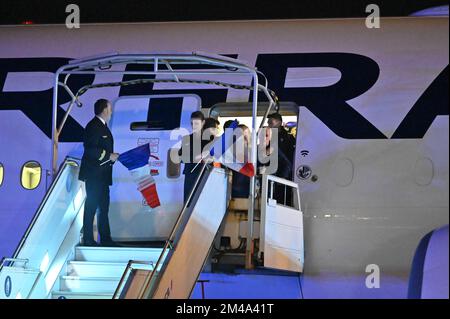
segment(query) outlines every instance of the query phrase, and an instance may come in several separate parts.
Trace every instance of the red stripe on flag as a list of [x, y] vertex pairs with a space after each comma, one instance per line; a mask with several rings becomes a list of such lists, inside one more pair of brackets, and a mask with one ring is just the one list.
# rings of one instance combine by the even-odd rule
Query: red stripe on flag
[[153, 208], [160, 206], [160, 203], [155, 184], [151, 184], [150, 186], [145, 188], [141, 190], [141, 192], [144, 197], [145, 198], [148, 205]]
[[249, 177], [253, 177], [255, 174], [254, 165], [251, 163], [247, 163], [238, 171], [241, 173]]

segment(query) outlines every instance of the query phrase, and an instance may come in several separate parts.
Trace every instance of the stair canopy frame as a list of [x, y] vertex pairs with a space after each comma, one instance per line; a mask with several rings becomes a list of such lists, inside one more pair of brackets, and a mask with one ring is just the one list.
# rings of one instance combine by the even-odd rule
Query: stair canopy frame
[[[191, 53], [163, 53], [125, 54], [113, 53], [73, 60], [58, 69], [55, 74], [53, 86], [52, 125], [52, 148], [51, 159], [52, 177], [56, 177], [58, 158], [58, 147], [59, 137], [64, 127], [66, 121], [74, 105], [82, 107], [80, 96], [90, 89], [105, 87], [131, 85], [156, 82], [191, 83], [199, 83], [252, 91], [252, 136], [251, 159], [252, 163], [257, 163], [257, 137], [258, 131], [257, 122], [258, 94], [260, 90], [267, 98], [270, 104], [264, 116], [263, 123], [272, 106], [278, 106], [278, 99], [273, 91], [268, 88], [267, 78], [255, 68], [240, 60], [218, 55], [201, 52], [193, 52]], [[155, 79], [141, 79], [118, 82], [107, 82], [84, 86], [75, 92], [69, 87], [68, 80], [72, 74], [80, 74], [91, 75], [109, 74], [135, 75], [154, 75]], [[195, 76], [216, 76], [218, 75], [239, 76], [246, 75], [251, 76], [252, 82], [250, 86], [227, 82], [211, 80], [195, 79]], [[71, 100], [61, 122], [58, 127], [58, 94], [60, 85], [69, 94]], [[248, 223], [248, 232], [246, 258], [246, 268], [252, 268], [253, 238], [253, 223]], [[255, 177], [252, 177], [250, 183], [248, 213], [249, 221], [254, 219]], [[153, 71], [128, 71], [124, 68], [120, 70], [112, 68], [119, 66], [124, 67], [128, 64], [140, 64], [153, 66]], [[212, 69], [173, 69], [176, 65], [208, 66]], [[173, 79], [157, 79], [157, 76], [168, 76]], [[264, 85], [259, 83], [259, 76], [263, 77]], [[60, 82], [61, 76], [65, 78]]]

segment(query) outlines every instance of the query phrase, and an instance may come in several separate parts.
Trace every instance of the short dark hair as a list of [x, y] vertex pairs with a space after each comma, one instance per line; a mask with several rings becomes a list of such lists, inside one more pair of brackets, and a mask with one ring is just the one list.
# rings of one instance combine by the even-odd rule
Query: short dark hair
[[200, 111], [196, 111], [192, 113], [190, 118], [192, 119], [190, 120], [195, 119], [199, 119], [203, 121], [204, 120], [205, 120], [203, 113]]
[[223, 128], [224, 130], [230, 127], [232, 123], [236, 121], [238, 124], [239, 122], [238, 123], [237, 119], [233, 120], [228, 120], [224, 123]]
[[273, 113], [267, 116], [269, 117], [266, 118], [270, 119], [274, 119], [279, 121], [282, 122], [282, 117], [280, 113]]
[[99, 99], [95, 102], [94, 107], [94, 111], [95, 115], [100, 115], [103, 111], [105, 109], [108, 107], [108, 103], [111, 103], [106, 99]]
[[205, 129], [210, 128], [217, 128], [220, 124], [220, 122], [216, 119], [210, 117], [205, 119], [205, 123], [203, 128]]

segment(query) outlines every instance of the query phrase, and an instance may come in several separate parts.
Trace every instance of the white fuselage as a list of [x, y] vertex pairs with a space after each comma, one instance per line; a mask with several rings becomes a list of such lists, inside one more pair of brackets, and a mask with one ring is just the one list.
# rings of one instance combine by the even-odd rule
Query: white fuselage
[[[327, 273], [366, 275], [366, 267], [375, 263], [383, 274], [404, 279], [408, 276], [414, 250], [423, 235], [435, 228], [448, 223], [449, 191], [448, 157], [449, 153], [449, 129], [448, 104], [442, 109], [442, 103], [448, 102], [448, 87], [442, 85], [448, 82], [448, 18], [411, 18], [382, 18], [380, 29], [367, 29], [364, 19], [156, 23], [81, 25], [81, 29], [68, 29], [62, 25], [46, 26], [0, 26], [0, 162], [4, 168], [4, 179], [0, 189], [0, 257], [12, 255], [46, 190], [46, 171], [51, 171], [51, 112], [53, 73], [68, 60], [113, 51], [125, 53], [159, 51], [201, 51], [231, 55], [258, 67], [268, 78], [270, 87], [282, 100], [299, 104], [295, 166], [296, 180], [299, 184], [304, 216], [305, 272], [313, 275]], [[249, 102], [249, 92], [202, 85], [175, 85], [159, 83], [135, 88], [114, 87], [91, 90], [82, 96], [83, 108], [74, 108], [59, 147], [59, 160], [68, 155], [82, 155], [81, 130], [93, 116], [93, 102], [100, 97], [113, 101], [114, 114], [110, 126], [114, 135], [116, 151], [122, 152], [148, 141], [153, 147], [155, 177], [162, 206], [154, 210], [144, 204], [126, 169], [117, 164], [114, 170], [110, 213], [112, 236], [117, 240], [131, 241], [165, 239], [183, 203], [183, 175], [168, 178], [166, 169], [168, 149], [173, 146], [169, 131], [130, 131], [130, 122], [147, 121], [147, 111], [152, 99], [174, 97], [178, 126], [188, 128], [191, 111], [208, 108], [219, 102]], [[29, 159], [42, 164], [43, 174], [40, 185], [35, 190], [26, 190], [20, 184], [20, 170]], [[77, 86], [104, 81], [122, 81], [123, 77], [120, 73], [107, 77], [72, 77]], [[250, 84], [251, 78], [241, 78], [242, 84]]]

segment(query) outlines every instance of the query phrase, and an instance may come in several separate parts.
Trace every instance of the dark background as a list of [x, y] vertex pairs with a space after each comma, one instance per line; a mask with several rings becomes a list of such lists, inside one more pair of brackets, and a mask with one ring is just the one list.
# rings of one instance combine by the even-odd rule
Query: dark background
[[448, 4], [448, 0], [311, 0], [275, 0], [271, 1], [217, 0], [204, 1], [176, 0], [157, 1], [147, 0], [110, 1], [102, 0], [62, 0], [56, 1], [38, 0], [0, 0], [0, 24], [25, 24], [25, 22], [37, 24], [47, 24], [64, 23], [67, 15], [65, 11], [66, 6], [71, 3], [79, 4], [81, 23], [107, 22], [135, 22], [168, 21], [235, 20], [268, 19], [281, 19], [366, 17], [365, 9], [367, 5], [372, 3], [380, 5], [380, 16], [406, 16], [416, 11], [436, 6]]

